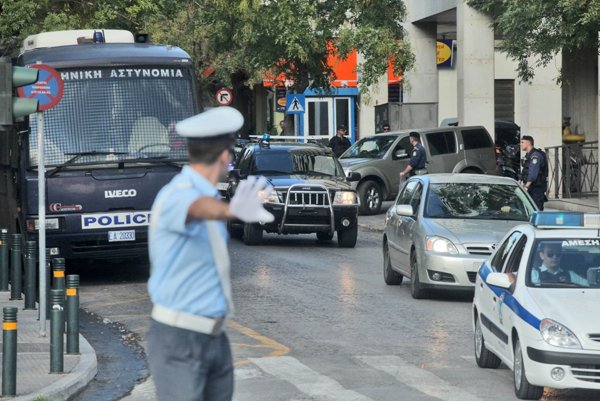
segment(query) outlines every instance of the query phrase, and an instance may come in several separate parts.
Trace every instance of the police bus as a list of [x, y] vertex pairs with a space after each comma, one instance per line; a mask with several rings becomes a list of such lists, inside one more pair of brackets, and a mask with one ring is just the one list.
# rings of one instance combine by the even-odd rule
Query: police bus
[[[147, 254], [147, 229], [151, 218], [150, 209], [158, 190], [178, 173], [187, 159], [187, 144], [175, 134], [174, 124], [197, 113], [199, 108], [191, 57], [178, 47], [139, 43], [131, 32], [118, 30], [79, 30], [43, 33], [26, 38], [16, 64], [27, 66], [40, 62], [57, 69], [64, 83], [63, 97], [58, 105], [44, 112], [44, 155], [46, 187], [46, 217], [47, 245], [52, 256], [70, 259], [137, 257]], [[17, 125], [17, 132], [0, 139], [0, 147], [10, 154], [0, 161], [4, 183], [0, 182], [0, 223], [37, 240], [38, 224], [37, 119], [32, 117]]]

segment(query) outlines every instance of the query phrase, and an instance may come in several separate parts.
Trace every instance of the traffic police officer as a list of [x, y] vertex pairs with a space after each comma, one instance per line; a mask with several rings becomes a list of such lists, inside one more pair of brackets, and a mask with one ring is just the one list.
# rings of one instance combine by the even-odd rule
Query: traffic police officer
[[419, 133], [415, 132], [411, 132], [409, 135], [409, 140], [413, 148], [409, 162], [405, 169], [400, 173], [400, 177], [403, 177], [407, 175], [412, 176], [416, 174], [417, 170], [421, 170], [424, 174], [427, 171], [422, 171], [425, 169], [427, 160], [426, 159], [426, 153], [424, 148], [420, 141], [420, 137]]
[[539, 150], [534, 147], [534, 140], [532, 136], [524, 135], [521, 140], [521, 148], [526, 154], [523, 160], [521, 175], [521, 180], [526, 189], [540, 210], [544, 210], [544, 202], [548, 199], [546, 198], [547, 184], [547, 161], [544, 154]]
[[247, 222], [269, 222], [274, 220], [273, 216], [263, 208], [259, 190], [271, 191], [265, 185], [265, 179], [249, 179], [241, 182], [229, 204], [220, 200], [215, 186], [221, 174], [226, 171], [234, 143], [233, 133], [243, 126], [243, 116], [231, 107], [219, 107], [185, 120], [175, 125], [179, 136], [187, 137], [190, 163], [161, 190], [154, 201], [149, 236], [149, 250], [151, 271], [148, 288], [153, 307], [151, 325], [148, 338], [149, 366], [156, 385], [158, 400], [199, 401], [231, 401], [233, 392], [233, 366], [229, 341], [223, 330], [224, 321], [233, 311], [229, 273], [230, 265], [227, 247], [227, 231], [223, 220], [234, 218]]

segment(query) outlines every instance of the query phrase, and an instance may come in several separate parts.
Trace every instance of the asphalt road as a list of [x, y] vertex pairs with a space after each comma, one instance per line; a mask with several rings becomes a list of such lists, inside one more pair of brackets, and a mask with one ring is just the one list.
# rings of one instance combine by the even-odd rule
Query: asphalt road
[[[232, 275], [236, 314], [227, 329], [234, 349], [236, 371], [235, 401], [389, 401], [396, 400], [496, 401], [517, 400], [513, 392], [511, 371], [504, 366], [497, 370], [481, 370], [474, 362], [470, 316], [472, 296], [443, 296], [418, 301], [411, 298], [407, 280], [401, 286], [386, 286], [382, 279], [381, 233], [360, 229], [358, 245], [353, 249], [339, 249], [335, 241], [319, 244], [313, 235], [293, 236], [266, 235], [263, 246], [248, 247], [237, 241], [231, 243]], [[81, 266], [82, 281], [81, 300], [82, 307], [107, 319], [120, 323], [143, 339], [147, 332], [151, 307], [146, 291], [147, 265], [135, 262]], [[598, 393], [586, 391], [565, 391], [549, 390], [543, 400], [597, 400]], [[143, 385], [126, 401], [153, 400], [151, 385]]]

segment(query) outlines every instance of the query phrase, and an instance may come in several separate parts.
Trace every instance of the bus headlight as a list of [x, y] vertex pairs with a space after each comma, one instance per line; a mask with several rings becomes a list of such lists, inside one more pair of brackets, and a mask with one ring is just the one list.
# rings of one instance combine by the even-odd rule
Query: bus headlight
[[333, 205], [353, 205], [357, 204], [357, 197], [355, 192], [351, 191], [337, 191], [334, 196]]

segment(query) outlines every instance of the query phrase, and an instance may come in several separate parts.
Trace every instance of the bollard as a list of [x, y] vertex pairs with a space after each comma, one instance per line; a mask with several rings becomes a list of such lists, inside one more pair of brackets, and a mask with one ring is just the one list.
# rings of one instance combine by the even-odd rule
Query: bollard
[[0, 291], [9, 291], [9, 255], [8, 230], [3, 228], [4, 229], [0, 229]]
[[50, 319], [51, 309], [52, 308], [50, 295], [51, 283], [51, 274], [52, 276], [51, 262], [49, 249], [46, 249], [46, 286], [45, 284], [46, 290], [46, 320]]
[[64, 311], [63, 307], [64, 301], [64, 290], [60, 289], [51, 289], [51, 295], [52, 309], [50, 314], [51, 318], [50, 349], [50, 373], [63, 373], [64, 369], [64, 329], [65, 325], [64, 320]]
[[24, 257], [25, 283], [24, 285], [25, 293], [24, 310], [36, 310], [36, 302], [37, 276], [36, 271], [37, 263], [37, 259], [36, 255], [37, 251], [37, 243], [34, 241], [26, 241], [24, 249]]
[[22, 298], [21, 293], [22, 295], [22, 234], [12, 234], [11, 237], [12, 241], [11, 248], [11, 264], [10, 268], [11, 294], [10, 300], [21, 300]]
[[52, 278], [53, 276], [52, 285], [52, 289], [60, 289], [65, 290], [65, 258], [52, 258]]
[[67, 333], [66, 350], [67, 354], [79, 354], [79, 295], [78, 291], [79, 285], [79, 275], [68, 275], [66, 281], [66, 305], [67, 327]]
[[16, 396], [17, 359], [17, 307], [3, 307], [3, 329], [2, 362], [2, 396]]

